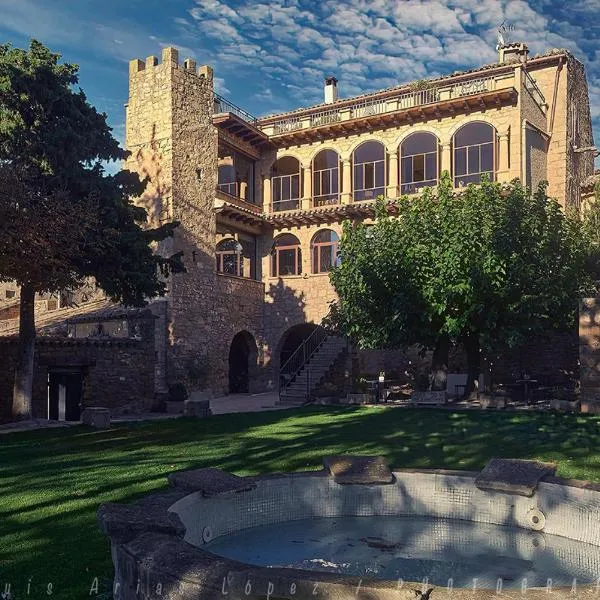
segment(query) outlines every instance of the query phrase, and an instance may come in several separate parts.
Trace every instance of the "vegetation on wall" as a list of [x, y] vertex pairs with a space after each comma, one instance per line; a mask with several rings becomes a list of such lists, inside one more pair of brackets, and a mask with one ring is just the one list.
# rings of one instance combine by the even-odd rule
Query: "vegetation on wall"
[[547, 197], [545, 184], [532, 193], [515, 180], [506, 186], [484, 180], [480, 186], [470, 185], [459, 193], [454, 192], [449, 174], [444, 173], [437, 191], [427, 187], [419, 197], [397, 200], [397, 216], [391, 217], [380, 200], [375, 226], [345, 222], [340, 248], [341, 264], [331, 272], [331, 280], [339, 296], [332, 312], [334, 322], [362, 348], [398, 348], [414, 345], [433, 350], [431, 389], [445, 389], [449, 350], [452, 343], [462, 343], [467, 353], [469, 378], [465, 394], [470, 393], [479, 374], [481, 349], [502, 346], [513, 347], [534, 336], [575, 326], [579, 295], [593, 293], [594, 286], [586, 265], [589, 243], [584, 224], [578, 215], [563, 211], [556, 201]]
[[86, 277], [94, 277], [99, 285], [113, 300], [136, 306], [144, 305], [146, 299], [165, 293], [165, 285], [160, 276], [183, 269], [180, 255], [164, 258], [152, 253], [151, 244], [172, 235], [177, 223], [169, 223], [155, 229], [141, 229], [146, 220], [146, 210], [133, 205], [131, 198], [140, 195], [145, 186], [136, 174], [126, 171], [111, 175], [104, 173], [103, 162], [122, 160], [126, 156], [111, 133], [105, 117], [89, 104], [82, 89], [76, 89], [78, 65], [59, 63], [60, 56], [33, 40], [27, 50], [0, 44], [0, 225], [0, 281], [15, 281], [21, 286], [20, 305], [20, 359], [16, 371], [12, 408], [13, 418], [30, 417], [35, 333], [34, 300], [36, 293], [73, 289]]

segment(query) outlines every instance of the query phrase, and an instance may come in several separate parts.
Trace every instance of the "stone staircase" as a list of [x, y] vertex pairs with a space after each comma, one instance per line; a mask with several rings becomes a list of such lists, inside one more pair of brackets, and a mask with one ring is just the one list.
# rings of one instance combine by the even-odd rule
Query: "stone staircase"
[[281, 378], [279, 404], [300, 406], [308, 401], [314, 391], [326, 376], [338, 357], [347, 349], [347, 342], [345, 338], [331, 335], [325, 337], [321, 344], [315, 349], [297, 373], [289, 378]]

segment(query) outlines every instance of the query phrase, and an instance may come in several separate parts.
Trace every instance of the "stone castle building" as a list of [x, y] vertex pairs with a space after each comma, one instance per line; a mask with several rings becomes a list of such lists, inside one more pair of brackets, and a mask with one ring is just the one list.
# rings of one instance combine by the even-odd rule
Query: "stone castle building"
[[[131, 153], [125, 165], [151, 181], [138, 202], [147, 208], [151, 226], [174, 219], [181, 223], [174, 237], [156, 250], [166, 254], [183, 250], [186, 273], [169, 276], [169, 294], [149, 306], [155, 316], [154, 392], [161, 397], [174, 382], [184, 382], [189, 389], [208, 390], [213, 394], [279, 389], [300, 400], [337, 366], [348, 376], [345, 344], [318, 328], [335, 296], [327, 273], [336, 262], [342, 221], [373, 219], [375, 197], [395, 198], [437, 185], [442, 171], [449, 171], [456, 188], [479, 182], [483, 173], [501, 183], [517, 178], [532, 187], [547, 179], [548, 193], [565, 206], [578, 206], [594, 175], [593, 139], [587, 86], [583, 65], [565, 49], [529, 57], [526, 45], [519, 43], [500, 46], [496, 63], [434, 79], [415, 82], [351, 98], [339, 98], [335, 77], [325, 79], [323, 104], [258, 119], [214, 93], [212, 69], [190, 59], [180, 62], [176, 48], [164, 48], [160, 62], [155, 56], [129, 62], [129, 98], [126, 107], [126, 147]], [[398, 358], [381, 353], [362, 353], [360, 370], [374, 374]], [[312, 374], [294, 377], [296, 371], [318, 346], [321, 357]]]
[[187, 273], [171, 277], [169, 296], [164, 304], [165, 358], [156, 377], [187, 381], [194, 361], [208, 366], [206, 385], [217, 393], [277, 387], [280, 367], [316, 324], [321, 322], [335, 296], [327, 274], [334, 262], [343, 219], [366, 220], [374, 216], [374, 200], [379, 194], [391, 199], [437, 184], [442, 170], [450, 171], [456, 189], [479, 180], [484, 172], [499, 183], [518, 178], [531, 187], [543, 180], [549, 181], [549, 193], [564, 206], [580, 204], [582, 184], [593, 175], [593, 144], [587, 85], [582, 64], [566, 51], [556, 50], [531, 58], [524, 43], [501, 46], [497, 64], [346, 99], [339, 99], [336, 78], [326, 78], [323, 104], [257, 119], [213, 92], [213, 70], [188, 59], [180, 64], [176, 49], [164, 48], [161, 62], [154, 57], [131, 61], [126, 144], [131, 153], [127, 166], [152, 180], [141, 200], [156, 224], [172, 218], [182, 222], [169, 251], [184, 250]]

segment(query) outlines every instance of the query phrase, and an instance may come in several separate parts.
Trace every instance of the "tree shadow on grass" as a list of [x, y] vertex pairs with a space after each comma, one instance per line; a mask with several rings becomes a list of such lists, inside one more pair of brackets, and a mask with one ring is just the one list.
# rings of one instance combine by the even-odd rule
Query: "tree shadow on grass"
[[557, 461], [560, 476], [600, 481], [600, 453], [589, 451], [600, 447], [600, 418], [552, 413], [518, 413], [370, 407], [350, 408], [330, 407], [236, 415], [217, 416], [204, 420], [187, 419], [122, 425], [101, 432], [82, 427], [6, 435], [0, 447], [0, 569], [3, 579], [20, 580], [33, 576], [36, 581], [55, 578], [56, 598], [80, 597], [88, 592], [88, 578], [110, 577], [111, 567], [108, 540], [97, 530], [96, 507], [105, 501], [128, 502], [167, 486], [166, 475], [175, 470], [203, 467], [216, 467], [242, 475], [270, 472], [321, 469], [323, 456], [337, 454], [360, 454], [383, 455], [396, 468], [436, 468], [478, 470], [494, 457], [532, 458]]

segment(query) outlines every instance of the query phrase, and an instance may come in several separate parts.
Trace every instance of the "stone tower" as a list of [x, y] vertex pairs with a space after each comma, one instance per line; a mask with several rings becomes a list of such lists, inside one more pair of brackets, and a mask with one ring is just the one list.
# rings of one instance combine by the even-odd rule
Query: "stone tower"
[[130, 62], [129, 75], [129, 97], [126, 109], [126, 148], [131, 152], [125, 167], [150, 179], [145, 191], [137, 202], [148, 210], [149, 226], [154, 227], [172, 219], [180, 223], [173, 238], [156, 250], [167, 255], [183, 250], [186, 273], [171, 275], [168, 282], [169, 293], [164, 300], [153, 303], [153, 310], [161, 321], [157, 325], [156, 356], [157, 394], [166, 391], [166, 384], [182, 380], [191, 390], [202, 386], [202, 364], [209, 359], [208, 350], [211, 340], [215, 282], [215, 234], [214, 193], [217, 183], [217, 132], [212, 123], [213, 103], [213, 71], [208, 65], [197, 68], [195, 61], [188, 59], [179, 65], [177, 49], [163, 48], [161, 64], [155, 56], [148, 57], [145, 62], [137, 59]]

